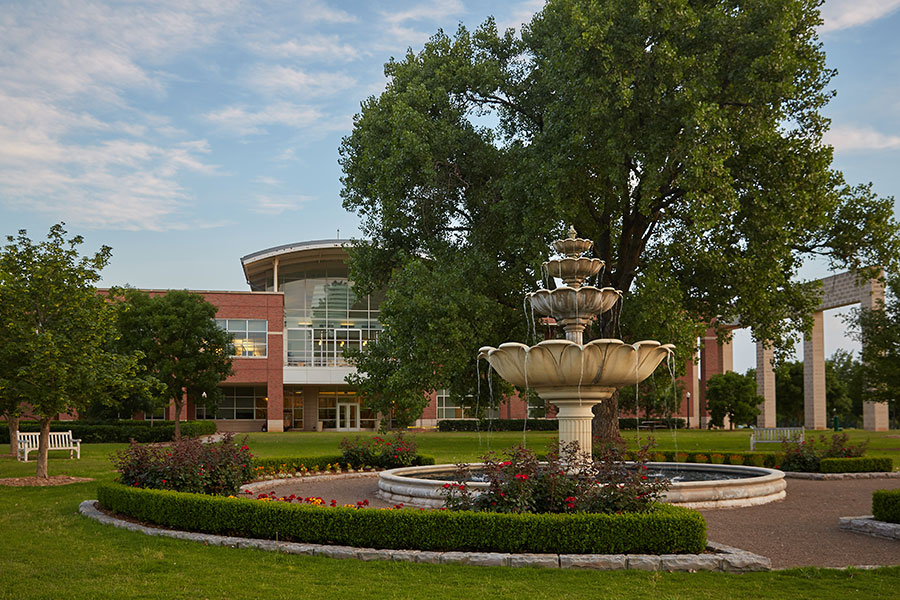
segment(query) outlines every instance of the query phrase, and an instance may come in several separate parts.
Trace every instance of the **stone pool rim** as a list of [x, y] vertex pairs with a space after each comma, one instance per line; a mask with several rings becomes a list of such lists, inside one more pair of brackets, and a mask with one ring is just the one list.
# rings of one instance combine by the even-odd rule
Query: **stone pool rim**
[[[751, 474], [746, 478], [673, 483], [665, 495], [665, 502], [694, 509], [747, 507], [770, 503], [784, 498], [786, 485], [784, 472], [774, 469], [742, 465], [728, 465], [693, 463], [651, 462], [648, 467], [696, 471]], [[389, 502], [424, 508], [438, 508], [443, 505], [443, 483], [455, 481], [452, 477], [442, 480], [415, 478], [416, 473], [446, 472], [449, 476], [456, 472], [457, 466], [453, 464], [441, 464], [400, 468], [383, 471], [378, 474], [378, 497]], [[486, 489], [489, 484], [481, 482], [472, 482], [467, 484], [472, 490]], [[469, 463], [471, 467], [477, 468], [484, 463]]]

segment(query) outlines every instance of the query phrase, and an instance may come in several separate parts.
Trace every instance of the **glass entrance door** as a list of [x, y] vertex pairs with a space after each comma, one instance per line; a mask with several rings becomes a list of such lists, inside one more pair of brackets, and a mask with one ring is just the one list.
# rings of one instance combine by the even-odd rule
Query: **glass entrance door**
[[360, 417], [359, 404], [355, 403], [338, 403], [337, 408], [337, 430], [342, 431], [360, 431]]

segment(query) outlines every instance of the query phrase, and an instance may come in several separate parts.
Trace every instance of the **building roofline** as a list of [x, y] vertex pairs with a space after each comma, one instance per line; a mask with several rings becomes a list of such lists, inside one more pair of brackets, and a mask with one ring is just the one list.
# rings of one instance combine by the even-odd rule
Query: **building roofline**
[[346, 246], [351, 246], [354, 244], [353, 240], [345, 239], [323, 239], [291, 243], [273, 247], [248, 254], [241, 258], [241, 263], [245, 266], [251, 263], [281, 255], [297, 251], [336, 248], [342, 248]]

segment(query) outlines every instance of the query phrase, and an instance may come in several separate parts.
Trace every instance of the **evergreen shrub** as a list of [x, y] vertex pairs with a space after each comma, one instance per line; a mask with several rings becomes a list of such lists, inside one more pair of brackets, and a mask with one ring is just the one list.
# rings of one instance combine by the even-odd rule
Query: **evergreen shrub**
[[467, 432], [484, 431], [520, 431], [524, 429], [528, 431], [558, 431], [559, 425], [558, 420], [554, 419], [505, 419], [446, 419], [438, 421], [438, 430], [442, 432], [454, 432], [463, 431]]
[[400, 510], [380, 510], [302, 505], [127, 487], [120, 484], [102, 484], [97, 491], [101, 506], [117, 513], [160, 526], [208, 533], [308, 543], [345, 545], [358, 547], [442, 551], [601, 554], [637, 553], [663, 554], [704, 552], [706, 545], [706, 524], [699, 512], [686, 508], [662, 504], [645, 513], [608, 514], [507, 514], [404, 509]]
[[880, 490], [873, 492], [873, 497], [872, 510], [874, 519], [880, 521], [900, 524], [900, 489], [892, 490]]
[[882, 458], [874, 457], [852, 457], [850, 458], [825, 458], [821, 459], [819, 467], [819, 472], [824, 473], [847, 473], [870, 472], [888, 472], [893, 471], [893, 462], [892, 458], [886, 457]]
[[[50, 431], [72, 431], [73, 438], [82, 440], [83, 444], [98, 443], [127, 443], [133, 440], [142, 443], [156, 443], [172, 441], [174, 437], [174, 421], [142, 421], [138, 420], [92, 421], [74, 420], [76, 421], [55, 421], [50, 424]], [[217, 430], [215, 422], [210, 420], [180, 422], [182, 437], [197, 437], [215, 434]], [[19, 425], [19, 432], [36, 432], [41, 429], [36, 421], [22, 421]], [[9, 443], [9, 429], [4, 425], [0, 430], [0, 443]]]

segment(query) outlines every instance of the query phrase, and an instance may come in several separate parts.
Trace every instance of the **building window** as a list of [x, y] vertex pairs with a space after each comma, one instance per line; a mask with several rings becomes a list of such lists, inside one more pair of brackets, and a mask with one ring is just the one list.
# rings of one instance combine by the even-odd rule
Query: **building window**
[[463, 411], [463, 407], [456, 404], [451, 401], [449, 390], [443, 389], [437, 391], [436, 397], [437, 399], [437, 419], [460, 419], [464, 417]]
[[267, 321], [263, 319], [216, 319], [216, 324], [233, 336], [234, 352], [234, 357], [244, 357], [267, 358]]
[[263, 386], [229, 386], [222, 387], [223, 397], [214, 408], [210, 409], [204, 406], [196, 406], [196, 419], [217, 419], [224, 420], [247, 419], [266, 420], [268, 416], [268, 407], [267, 388]]

